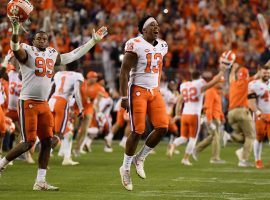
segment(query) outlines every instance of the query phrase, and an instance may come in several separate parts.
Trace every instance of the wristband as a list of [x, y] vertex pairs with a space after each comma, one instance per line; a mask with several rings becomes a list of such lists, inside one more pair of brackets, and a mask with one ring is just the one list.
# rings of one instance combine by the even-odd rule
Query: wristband
[[16, 51], [18, 51], [20, 49], [20, 45], [19, 42], [15, 43], [11, 40], [10, 43], [11, 50]]

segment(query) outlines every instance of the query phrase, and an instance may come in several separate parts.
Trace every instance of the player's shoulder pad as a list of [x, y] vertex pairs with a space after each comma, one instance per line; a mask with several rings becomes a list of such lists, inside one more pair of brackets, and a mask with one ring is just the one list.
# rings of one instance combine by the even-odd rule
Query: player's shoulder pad
[[127, 41], [125, 45], [125, 52], [132, 52], [137, 53], [138, 51], [138, 47], [142, 42], [142, 38], [140, 37], [134, 37], [136, 38], [132, 38]]

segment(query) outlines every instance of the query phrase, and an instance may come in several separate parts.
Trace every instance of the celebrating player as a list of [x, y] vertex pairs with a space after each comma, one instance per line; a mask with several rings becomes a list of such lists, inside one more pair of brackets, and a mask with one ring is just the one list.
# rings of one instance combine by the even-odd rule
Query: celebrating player
[[269, 141], [270, 138], [270, 98], [269, 100], [270, 88], [269, 82], [270, 74], [270, 61], [268, 61], [265, 65], [261, 67], [260, 72], [260, 79], [250, 82], [248, 86], [248, 97], [249, 107], [253, 112], [255, 114], [256, 120], [255, 118], [256, 124], [256, 138], [254, 142], [254, 147], [253, 147], [255, 159], [256, 168], [263, 168], [263, 164], [261, 159], [262, 147], [263, 140], [264, 140], [267, 135]]
[[11, 48], [16, 58], [20, 63], [20, 68], [22, 75], [22, 88], [19, 99], [19, 106], [18, 111], [21, 129], [22, 142], [8, 152], [4, 158], [0, 160], [0, 173], [2, 173], [8, 163], [16, 158], [31, 148], [35, 142], [38, 135], [41, 143], [41, 147], [38, 161], [39, 165], [36, 182], [33, 187], [33, 190], [57, 190], [60, 188], [48, 184], [45, 179], [48, 163], [50, 157], [51, 143], [51, 139], [53, 135], [52, 126], [53, 128], [53, 118], [47, 100], [50, 91], [51, 79], [53, 77], [54, 65], [67, 64], [74, 61], [82, 56], [107, 34], [107, 28], [105, 27], [100, 28], [97, 32], [93, 31], [93, 37], [88, 42], [69, 53], [63, 54], [60, 55], [57, 51], [49, 46], [49, 37], [45, 32], [40, 31], [35, 34], [32, 41], [33, 46], [28, 45], [23, 43], [19, 44], [19, 34], [20, 24], [17, 16], [9, 16], [12, 26], [12, 31]]
[[[168, 118], [164, 101], [159, 90], [159, 84], [162, 68], [163, 58], [169, 49], [166, 42], [158, 38], [159, 26], [156, 20], [152, 16], [147, 16], [140, 21], [138, 27], [142, 36], [130, 39], [125, 46], [125, 53], [120, 73], [120, 91], [122, 95], [122, 99], [121, 106], [129, 110], [132, 132], [129, 136], [126, 142], [126, 147], [123, 161], [123, 165], [119, 169], [123, 186], [128, 190], [132, 190], [133, 186], [130, 174], [130, 169], [132, 161], [134, 162], [138, 175], [142, 178], [146, 178], [144, 170], [144, 160], [151, 151], [160, 141], [162, 137], [166, 134], [168, 127]], [[147, 114], [154, 127], [154, 129], [147, 138], [142, 149], [134, 156], [137, 146], [141, 136], [145, 130], [145, 126], [146, 114]], [[130, 73], [129, 82], [128, 81], [129, 72]], [[127, 85], [128, 89], [128, 95], [127, 92]]]

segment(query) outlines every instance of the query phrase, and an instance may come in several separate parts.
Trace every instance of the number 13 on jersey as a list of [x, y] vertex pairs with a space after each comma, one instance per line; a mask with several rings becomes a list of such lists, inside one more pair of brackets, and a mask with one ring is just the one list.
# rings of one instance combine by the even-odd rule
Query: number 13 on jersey
[[[162, 68], [163, 63], [162, 60], [163, 57], [161, 53], [156, 53], [155, 52], [154, 57], [152, 53], [148, 53], [146, 54], [147, 64], [145, 69], [145, 73], [158, 73]], [[151, 70], [152, 60], [152, 55], [154, 59], [157, 60], [157, 66], [153, 66]]]

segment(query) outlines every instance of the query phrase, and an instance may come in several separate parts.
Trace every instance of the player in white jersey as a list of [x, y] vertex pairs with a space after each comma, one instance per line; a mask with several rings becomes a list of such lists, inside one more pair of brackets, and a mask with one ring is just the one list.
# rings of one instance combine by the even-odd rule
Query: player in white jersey
[[84, 79], [81, 73], [70, 71], [60, 71], [55, 74], [54, 78], [54, 82], [52, 87], [54, 91], [54, 92], [49, 101], [49, 105], [52, 112], [53, 112], [54, 118], [54, 130], [56, 135], [63, 135], [65, 131], [68, 119], [69, 107], [69, 102], [74, 94], [75, 98], [77, 104], [79, 108], [79, 112], [82, 113], [83, 109], [80, 89], [81, 85], [84, 80]]
[[[133, 189], [130, 173], [130, 169], [132, 161], [135, 165], [138, 175], [142, 178], [146, 178], [143, 166], [145, 158], [160, 141], [162, 137], [166, 134], [168, 127], [168, 117], [167, 117], [165, 104], [159, 89], [160, 76], [162, 71], [163, 58], [169, 49], [166, 42], [158, 38], [159, 26], [156, 20], [152, 16], [148, 16], [139, 21], [139, 32], [143, 35], [128, 40], [125, 46], [125, 53], [122, 64], [120, 74], [120, 90], [122, 97], [121, 106], [126, 109], [128, 108], [131, 122], [131, 133], [127, 139], [125, 152], [123, 161], [123, 165], [119, 168], [122, 184], [128, 191]], [[147, 114], [154, 127], [154, 129], [146, 139], [145, 144], [139, 152], [134, 156], [137, 146], [141, 136], [145, 130], [145, 124], [146, 116]], [[127, 93], [128, 85], [129, 87], [128, 95]]]
[[39, 165], [36, 182], [33, 187], [33, 190], [56, 190], [60, 189], [49, 184], [45, 180], [48, 163], [50, 157], [51, 143], [51, 139], [53, 135], [52, 126], [53, 128], [53, 118], [47, 100], [50, 91], [51, 81], [54, 71], [54, 65], [67, 64], [74, 61], [84, 55], [84, 54], [107, 34], [107, 27], [100, 28], [97, 33], [93, 32], [93, 38], [84, 45], [72, 51], [72, 52], [60, 55], [57, 51], [49, 46], [49, 37], [45, 32], [41, 31], [37, 32], [32, 39], [33, 46], [25, 44], [19, 44], [19, 35], [20, 23], [16, 17], [10, 17], [12, 28], [11, 48], [15, 57], [20, 63], [20, 69], [22, 76], [22, 88], [19, 99], [19, 107], [18, 111], [21, 129], [22, 142], [9, 151], [5, 157], [0, 160], [0, 174], [4, 170], [8, 163], [30, 149], [35, 143], [37, 136], [39, 137], [41, 145], [38, 161]]
[[[174, 138], [178, 136], [179, 135], [178, 130], [178, 128], [175, 122], [178, 120], [177, 117], [173, 117], [174, 115], [174, 108], [176, 104], [179, 93], [177, 90], [177, 84], [174, 80], [170, 80], [172, 81], [169, 81], [167, 86], [160, 89], [160, 91], [165, 101], [167, 114], [168, 114], [169, 122], [168, 132], [171, 134], [170, 137], [169, 143], [167, 149], [167, 155], [169, 154], [169, 150], [171, 145], [174, 140]], [[174, 153], [178, 154], [179, 152], [176, 150]]]
[[265, 65], [260, 68], [260, 79], [251, 81], [248, 86], [248, 97], [249, 107], [253, 112], [255, 116], [256, 132], [256, 138], [254, 142], [254, 153], [256, 168], [262, 168], [264, 167], [261, 159], [262, 147], [263, 140], [267, 137], [269, 141], [270, 139], [270, 85], [269, 81], [270, 75], [270, 61], [268, 61]]
[[[180, 95], [176, 107], [176, 113], [181, 119], [181, 130], [180, 137], [176, 138], [170, 148], [169, 153], [170, 158], [173, 154], [175, 147], [188, 142], [183, 159], [182, 159], [181, 163], [185, 165], [192, 165], [189, 160], [189, 157], [192, 153], [196, 143], [197, 137], [199, 133], [200, 129], [200, 117], [202, 109], [203, 99], [203, 95], [205, 91], [213, 86], [220, 81], [222, 77], [225, 70], [225, 66], [220, 65], [220, 71], [211, 81], [207, 83], [204, 79], [201, 78], [201, 73], [197, 71], [192, 73], [192, 81], [184, 82], [186, 83], [181, 84], [180, 89]], [[184, 105], [182, 113], [181, 112], [183, 103]]]

